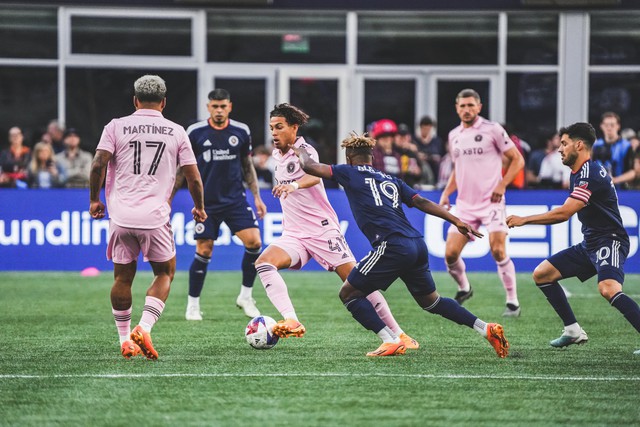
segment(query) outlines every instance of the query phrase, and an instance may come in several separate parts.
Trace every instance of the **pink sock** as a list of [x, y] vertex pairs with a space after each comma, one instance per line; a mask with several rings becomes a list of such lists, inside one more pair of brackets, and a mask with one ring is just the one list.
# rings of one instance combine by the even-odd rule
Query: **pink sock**
[[113, 314], [120, 339], [121, 344], [126, 341], [130, 339], [131, 325], [131, 318], [132, 308], [130, 307], [126, 310], [117, 310], [112, 308], [112, 312]]
[[152, 328], [157, 321], [161, 315], [165, 306], [165, 303], [159, 299], [151, 296], [146, 296], [145, 300], [145, 304], [143, 309], [142, 316], [140, 322], [140, 326], [148, 332], [150, 332]]
[[519, 306], [517, 294], [516, 273], [514, 264], [512, 260], [508, 257], [503, 260], [497, 263], [497, 268], [498, 274], [503, 284], [503, 286], [506, 292], [506, 302]]
[[381, 319], [397, 336], [404, 332], [402, 331], [392, 314], [386, 300], [380, 292], [376, 291], [368, 295], [367, 298], [371, 303], [374, 307], [377, 313]]
[[466, 273], [466, 265], [463, 259], [460, 256], [455, 262], [451, 264], [447, 264], [447, 269], [450, 274], [456, 282], [458, 286], [458, 290], [463, 291], [469, 291], [470, 285]]
[[282, 277], [278, 272], [276, 267], [267, 263], [262, 263], [257, 265], [256, 266], [256, 270], [264, 287], [268, 297], [272, 303], [284, 318], [291, 317], [291, 313], [296, 314], [289, 296], [286, 284]]

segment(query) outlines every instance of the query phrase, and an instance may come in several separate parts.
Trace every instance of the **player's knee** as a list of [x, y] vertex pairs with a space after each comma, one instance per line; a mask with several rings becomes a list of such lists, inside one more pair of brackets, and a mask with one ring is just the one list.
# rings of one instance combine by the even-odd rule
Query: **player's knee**
[[598, 289], [601, 295], [608, 301], [615, 295], [622, 290], [622, 286], [615, 280], [608, 279], [602, 281], [598, 283]]
[[344, 303], [352, 299], [364, 296], [364, 294], [360, 291], [347, 282], [345, 282], [341, 288], [339, 292], [339, 297], [343, 304]]
[[445, 262], [449, 265], [453, 264], [459, 259], [460, 255], [457, 251], [450, 250], [446, 250], [445, 253]]
[[547, 279], [548, 275], [541, 263], [540, 265], [539, 265], [535, 268], [533, 272], [532, 277], [536, 285], [541, 285], [549, 282]]

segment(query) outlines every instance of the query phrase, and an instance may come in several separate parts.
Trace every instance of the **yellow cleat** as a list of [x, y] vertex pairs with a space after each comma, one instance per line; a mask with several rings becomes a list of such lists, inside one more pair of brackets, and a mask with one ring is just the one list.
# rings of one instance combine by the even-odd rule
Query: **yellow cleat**
[[294, 319], [287, 319], [283, 320], [279, 320], [273, 328], [273, 333], [280, 338], [285, 338], [294, 336], [297, 337], [301, 337], [305, 334], [306, 330], [304, 326], [298, 321]]
[[405, 354], [406, 348], [402, 341], [396, 343], [382, 343], [379, 348], [374, 351], [365, 354], [370, 357], [374, 357], [391, 356]]
[[487, 339], [493, 347], [500, 358], [505, 358], [508, 354], [509, 344], [504, 334], [503, 328], [500, 324], [494, 323], [488, 323], [487, 326]]

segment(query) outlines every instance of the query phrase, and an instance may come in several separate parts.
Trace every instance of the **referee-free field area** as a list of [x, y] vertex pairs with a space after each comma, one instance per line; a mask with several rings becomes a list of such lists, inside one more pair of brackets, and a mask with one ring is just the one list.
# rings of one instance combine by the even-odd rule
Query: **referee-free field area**
[[[464, 305], [484, 320], [502, 322], [511, 345], [509, 358], [499, 359], [487, 342], [472, 330], [420, 310], [400, 281], [385, 293], [394, 314], [405, 331], [420, 342], [421, 348], [398, 357], [368, 358], [364, 354], [380, 345], [377, 337], [356, 323], [338, 300], [339, 278], [334, 274], [319, 272], [283, 272], [299, 317], [308, 330], [304, 338], [283, 339], [271, 350], [253, 350], [244, 340], [244, 328], [249, 319], [234, 305], [241, 273], [210, 271], [201, 301], [204, 321], [185, 322], [187, 272], [178, 272], [163, 315], [151, 333], [161, 359], [154, 362], [141, 358], [126, 360], [121, 356], [109, 301], [111, 271], [96, 277], [81, 277], [76, 273], [0, 273], [0, 425], [73, 425], [240, 426], [481, 425], [639, 425], [640, 357], [632, 352], [640, 347], [640, 335], [597, 292], [596, 282], [565, 281], [576, 316], [589, 336], [589, 343], [560, 350], [550, 348], [548, 341], [560, 335], [563, 325], [526, 273], [517, 276], [523, 315], [516, 319], [503, 319], [504, 291], [495, 273], [470, 273], [475, 295]], [[134, 282], [133, 324], [137, 323], [151, 275], [141, 271]], [[254, 295], [263, 314], [279, 319], [257, 279]], [[455, 294], [455, 286], [447, 274], [435, 274], [439, 292], [447, 297]], [[624, 291], [640, 302], [640, 275], [629, 275]]]

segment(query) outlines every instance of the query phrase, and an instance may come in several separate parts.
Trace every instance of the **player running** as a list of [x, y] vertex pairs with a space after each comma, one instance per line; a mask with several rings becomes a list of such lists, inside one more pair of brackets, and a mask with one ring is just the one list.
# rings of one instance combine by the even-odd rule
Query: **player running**
[[594, 128], [588, 123], [576, 123], [559, 130], [561, 145], [558, 150], [562, 157], [563, 164], [571, 168], [570, 193], [564, 204], [545, 213], [523, 217], [512, 215], [507, 218], [507, 226], [514, 227], [530, 224], [556, 224], [566, 221], [576, 213], [582, 225], [583, 242], [554, 254], [536, 267], [533, 274], [534, 281], [564, 323], [563, 334], [549, 343], [554, 347], [564, 347], [574, 344], [582, 344], [588, 342], [588, 336], [578, 323], [558, 280], [575, 276], [583, 282], [597, 274], [599, 292], [614, 307], [619, 310], [631, 325], [640, 333], [640, 309], [637, 303], [622, 291], [624, 280], [624, 266], [630, 247], [629, 237], [623, 225], [618, 204], [618, 198], [610, 176], [605, 169], [591, 158], [592, 147], [596, 138]]
[[452, 299], [442, 297], [438, 294], [429, 269], [428, 252], [423, 236], [410, 224], [403, 211], [402, 203], [415, 207], [426, 213], [437, 216], [453, 224], [463, 236], [472, 235], [482, 237], [479, 232], [438, 205], [422, 197], [399, 178], [393, 177], [373, 168], [372, 163], [372, 151], [377, 141], [366, 136], [353, 135], [341, 143], [345, 149], [348, 165], [328, 165], [320, 163], [310, 156], [305, 147], [294, 145], [293, 150], [300, 160], [300, 165], [307, 174], [337, 181], [344, 188], [357, 224], [374, 249], [358, 263], [345, 280], [339, 295], [344, 305], [361, 325], [377, 334], [382, 340], [380, 347], [366, 356], [389, 356], [405, 353], [405, 346], [398, 338], [384, 332], [385, 326], [367, 298], [373, 292], [387, 289], [398, 277], [402, 280], [418, 304], [425, 310], [474, 329], [489, 341], [500, 358], [507, 357], [509, 345], [501, 325], [494, 323], [485, 323]]
[[[111, 292], [112, 310], [120, 338], [122, 356], [129, 358], [142, 353], [149, 359], [158, 359], [158, 354], [153, 346], [150, 334], [152, 328], [163, 312], [176, 268], [176, 249], [170, 221], [170, 198], [178, 166], [182, 167], [195, 206], [191, 211], [196, 222], [204, 221], [207, 216], [204, 210], [203, 187], [189, 139], [181, 126], [164, 118], [162, 112], [166, 104], [166, 86], [164, 80], [157, 76], [145, 75], [136, 80], [134, 87], [134, 103], [136, 110], [132, 115], [112, 120], [104, 129], [91, 166], [90, 183], [90, 215], [97, 219], [105, 217], [105, 206], [100, 200], [100, 190], [106, 174], [106, 200], [109, 213], [109, 239], [106, 256], [114, 262], [114, 282]], [[141, 251], [150, 263], [155, 277], [147, 291], [140, 323], [131, 331], [132, 294], [131, 288], [137, 269], [137, 259]]]
[[[297, 136], [298, 127], [308, 122], [309, 116], [298, 108], [285, 103], [276, 106], [270, 113], [270, 125], [274, 146], [273, 157], [276, 161], [275, 176], [277, 185], [273, 189], [274, 196], [280, 198], [284, 218], [282, 235], [263, 252], [256, 262], [256, 268], [268, 297], [283, 317], [274, 328], [274, 332], [280, 337], [302, 337], [306, 331], [304, 326], [300, 323], [288, 294], [287, 286], [278, 270], [287, 268], [300, 269], [313, 257], [327, 271], [335, 271], [340, 277], [344, 281], [355, 265], [355, 260], [341, 232], [337, 215], [329, 203], [322, 179], [304, 173], [300, 167], [298, 158], [294, 153], [291, 147], [306, 147], [314, 158], [318, 159], [317, 151], [305, 142], [304, 138]], [[417, 349], [420, 345], [402, 330], [395, 320], [384, 297], [377, 291], [369, 295], [369, 300], [384, 322], [381, 332], [398, 339], [403, 343], [403, 348]]]

